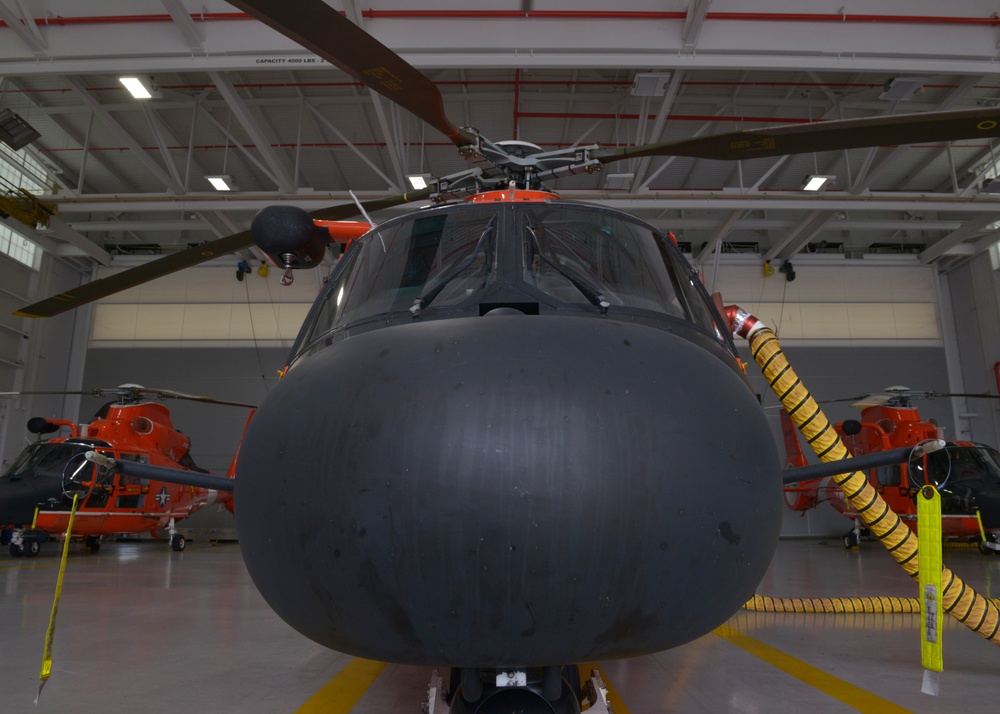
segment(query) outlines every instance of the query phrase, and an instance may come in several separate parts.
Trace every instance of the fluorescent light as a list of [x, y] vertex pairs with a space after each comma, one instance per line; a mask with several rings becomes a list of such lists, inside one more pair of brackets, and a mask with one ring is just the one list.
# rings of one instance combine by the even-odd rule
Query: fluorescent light
[[39, 133], [21, 117], [9, 109], [0, 109], [0, 141], [16, 151], [29, 144], [40, 137]]
[[879, 99], [887, 101], [909, 101], [916, 93], [922, 89], [928, 79], [921, 77], [913, 77], [905, 78], [897, 77], [891, 79], [884, 84], [883, 91], [879, 96]]
[[125, 76], [119, 77], [119, 81], [130, 93], [135, 99], [142, 99], [159, 98], [161, 95], [155, 84], [149, 77], [141, 76]]
[[604, 188], [616, 190], [625, 189], [630, 186], [634, 178], [634, 173], [621, 173], [619, 174], [605, 174]]
[[836, 176], [824, 175], [808, 175], [805, 180], [801, 189], [805, 191], [817, 192], [826, 188], [835, 180]]
[[634, 96], [664, 96], [666, 91], [666, 86], [670, 79], [670, 73], [641, 73], [634, 76], [631, 88], [631, 94]]
[[425, 189], [429, 184], [430, 179], [432, 178], [430, 174], [418, 174], [406, 176], [413, 189], [418, 190]]
[[240, 189], [231, 175], [208, 175], [204, 178], [211, 184], [213, 188], [219, 191], [235, 191]]

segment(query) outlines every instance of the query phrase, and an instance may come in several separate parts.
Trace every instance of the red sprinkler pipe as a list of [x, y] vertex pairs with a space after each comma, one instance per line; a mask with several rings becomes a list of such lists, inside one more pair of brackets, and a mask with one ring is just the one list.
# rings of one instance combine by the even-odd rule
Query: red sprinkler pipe
[[[687, 12], [567, 11], [463, 10], [368, 10], [361, 13], [367, 19], [579, 19], [606, 20], [618, 19], [629, 20], [686, 20]], [[1000, 17], [971, 17], [829, 13], [707, 12], [706, 20], [785, 22], [810, 22], [928, 24], [940, 25], [945, 24], [995, 26], [1000, 25]]]

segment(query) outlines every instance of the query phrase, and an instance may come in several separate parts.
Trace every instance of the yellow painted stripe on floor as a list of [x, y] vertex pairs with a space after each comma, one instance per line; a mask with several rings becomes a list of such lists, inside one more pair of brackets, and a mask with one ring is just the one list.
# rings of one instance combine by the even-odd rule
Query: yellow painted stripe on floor
[[297, 710], [295, 714], [348, 714], [370, 687], [385, 668], [385, 663], [356, 658], [346, 665], [343, 669]]
[[819, 669], [756, 639], [724, 625], [716, 629], [714, 633], [745, 651], [822, 692], [865, 714], [912, 714], [911, 711]]
[[631, 714], [630, 710], [625, 704], [615, 688], [611, 683], [607, 675], [601, 667], [596, 663], [583, 663], [578, 665], [581, 682], [584, 686], [588, 682], [591, 676], [591, 672], [596, 668], [599, 672], [607, 690], [607, 700], [615, 714]]

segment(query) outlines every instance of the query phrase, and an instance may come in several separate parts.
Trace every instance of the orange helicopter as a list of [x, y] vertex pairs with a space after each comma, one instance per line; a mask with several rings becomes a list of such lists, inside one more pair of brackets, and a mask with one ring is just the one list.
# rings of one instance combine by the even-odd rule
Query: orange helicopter
[[[988, 394], [948, 394], [913, 390], [897, 385], [879, 393], [853, 398], [853, 405], [862, 409], [860, 421], [852, 419], [841, 421], [834, 426], [854, 458], [901, 448], [913, 449], [911, 457], [901, 463], [884, 465], [868, 469], [869, 481], [913, 532], [917, 529], [915, 496], [923, 485], [933, 484], [941, 494], [944, 537], [950, 539], [978, 539], [981, 553], [1000, 553], [1000, 452], [987, 445], [965, 441], [940, 442], [944, 447], [928, 452], [919, 447], [940, 440], [938, 427], [934, 422], [923, 420], [912, 399], [940, 397], [998, 398]], [[825, 501], [855, 523], [853, 529], [843, 536], [846, 549], [858, 545], [862, 531], [859, 518], [831, 478], [817, 478], [785, 484], [784, 491], [786, 503], [792, 510], [804, 512]], [[806, 463], [795, 429], [786, 412], [781, 410], [781, 421], [787, 457], [785, 468], [804, 467]]]
[[[152, 399], [174, 398], [255, 409], [254, 405], [226, 401], [165, 390], [146, 389], [134, 384], [78, 393], [115, 399], [100, 408], [88, 425], [36, 417], [29, 420], [26, 428], [41, 439], [25, 448], [11, 466], [0, 477], [0, 544], [9, 546], [10, 555], [36, 557], [46, 539], [66, 531], [74, 495], [79, 499], [71, 536], [97, 551], [104, 537], [167, 530], [173, 551], [184, 551], [186, 537], [175, 530], [175, 523], [216, 502], [233, 511], [232, 492], [119, 474], [85, 459], [91, 450], [109, 458], [210, 474], [196, 465], [190, 453], [190, 439], [173, 427], [168, 408]], [[56, 433], [67, 428], [70, 434], [42, 440], [43, 435]], [[235, 477], [235, 458], [227, 473], [227, 479]], [[14, 396], [18, 393], [5, 393], [0, 396]]]

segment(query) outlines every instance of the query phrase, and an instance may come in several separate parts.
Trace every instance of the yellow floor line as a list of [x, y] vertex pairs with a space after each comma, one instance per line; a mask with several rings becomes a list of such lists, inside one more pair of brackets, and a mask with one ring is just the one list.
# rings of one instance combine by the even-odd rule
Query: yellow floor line
[[347, 664], [343, 669], [297, 710], [295, 714], [348, 714], [385, 668], [386, 663], [357, 658]]
[[865, 714], [912, 714], [911, 711], [825, 672], [756, 639], [724, 625], [715, 630], [714, 633], [752, 655], [772, 665], [808, 685], [824, 693]]

